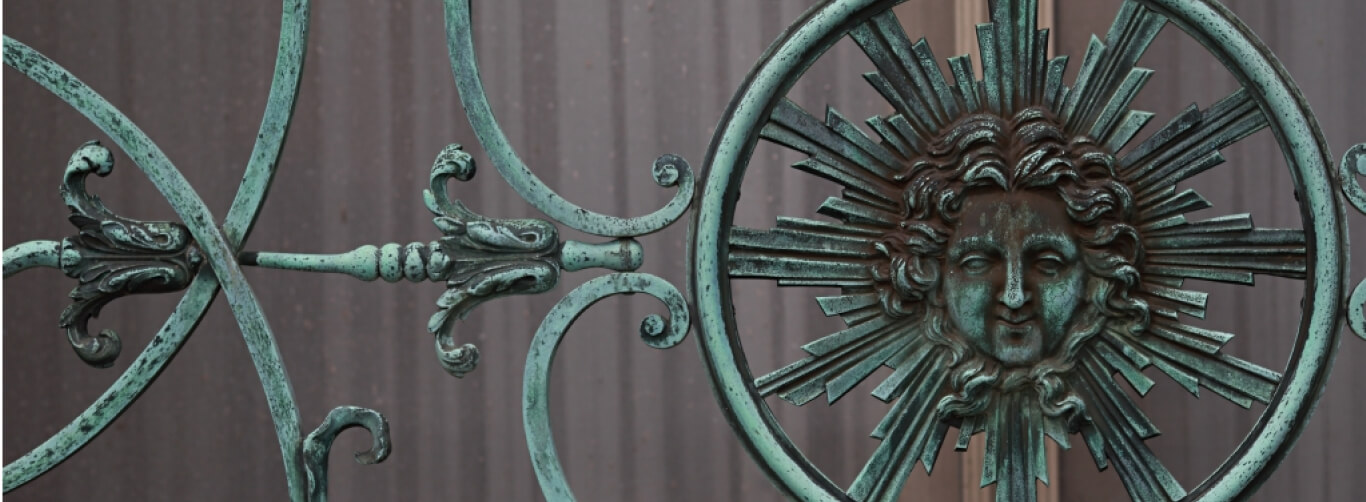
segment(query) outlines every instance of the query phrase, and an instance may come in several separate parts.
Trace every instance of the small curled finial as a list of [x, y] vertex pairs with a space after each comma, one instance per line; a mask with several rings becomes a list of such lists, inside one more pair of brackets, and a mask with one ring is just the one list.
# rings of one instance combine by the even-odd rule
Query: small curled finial
[[386, 460], [391, 448], [388, 422], [383, 415], [371, 409], [353, 406], [339, 406], [328, 413], [322, 424], [304, 439], [302, 450], [305, 466], [308, 476], [308, 496], [310, 501], [319, 502], [327, 500], [327, 468], [330, 449], [336, 437], [344, 430], [356, 427], [363, 427], [371, 434], [372, 444], [370, 450], [354, 453], [355, 460], [361, 464], [373, 464]]
[[1359, 212], [1366, 213], [1366, 190], [1362, 187], [1359, 177], [1366, 176], [1366, 143], [1354, 146], [1345, 153], [1340, 165], [1339, 174], [1341, 181], [1341, 189], [1347, 199]]
[[438, 215], [458, 213], [459, 211], [453, 206], [454, 202], [448, 194], [446, 185], [449, 178], [454, 178], [460, 181], [468, 181], [472, 179], [477, 171], [475, 162], [472, 156], [463, 150], [462, 146], [458, 144], [450, 144], [441, 150], [434, 161], [429, 178], [430, 188], [423, 193], [424, 201], [429, 210]]
[[455, 346], [454, 341], [447, 332], [444, 336], [438, 335], [435, 345], [439, 362], [446, 371], [453, 376], [460, 378], [475, 370], [480, 358], [479, 348], [469, 342], [459, 346]]
[[656, 159], [653, 166], [652, 173], [654, 179], [657, 184], [662, 187], [668, 187], [675, 186], [684, 175], [691, 179], [691, 167], [682, 157], [672, 154], [665, 154]]

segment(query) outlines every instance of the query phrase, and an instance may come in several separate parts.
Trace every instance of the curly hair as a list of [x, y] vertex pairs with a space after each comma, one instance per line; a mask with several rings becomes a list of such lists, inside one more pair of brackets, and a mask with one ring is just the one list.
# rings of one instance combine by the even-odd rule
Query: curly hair
[[[927, 339], [951, 352], [951, 394], [940, 401], [939, 412], [944, 418], [974, 416], [988, 409], [996, 395], [1033, 386], [1044, 414], [1075, 425], [1085, 418], [1084, 406], [1060, 376], [1071, 370], [1082, 344], [1107, 327], [1136, 334], [1146, 329], [1149, 321], [1148, 305], [1133, 294], [1139, 282], [1138, 264], [1143, 258], [1142, 242], [1132, 223], [1136, 206], [1132, 192], [1115, 175], [1116, 158], [1086, 137], [1069, 138], [1048, 110], [1031, 106], [1009, 119], [987, 114], [967, 115], [941, 134], [925, 154], [912, 162], [896, 180], [903, 184], [903, 222], [874, 246], [887, 260], [874, 268], [875, 288], [887, 315], [913, 320]], [[1085, 288], [1088, 294], [1073, 317], [1059, 350], [1030, 368], [1004, 368], [985, 354], [978, 354], [948, 321], [940, 287], [945, 245], [956, 228], [965, 199], [982, 193], [1024, 191], [1054, 192], [1064, 204], [1075, 229], [1088, 277]]]

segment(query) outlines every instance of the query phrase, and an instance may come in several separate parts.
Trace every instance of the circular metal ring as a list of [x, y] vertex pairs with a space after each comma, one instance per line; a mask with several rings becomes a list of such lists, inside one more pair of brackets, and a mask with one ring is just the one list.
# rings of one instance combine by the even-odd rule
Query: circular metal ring
[[[1266, 409], [1250, 433], [1224, 464], [1186, 497], [1190, 500], [1224, 500], [1244, 496], [1263, 482], [1299, 436], [1325, 384], [1339, 336], [1346, 279], [1346, 235], [1343, 207], [1324, 138], [1300, 91], [1274, 56], [1238, 19], [1214, 1], [1150, 0], [1140, 3], [1165, 16], [1211, 51], [1252, 95], [1266, 117], [1292, 171], [1304, 225], [1309, 265], [1305, 282], [1304, 312], [1290, 362]], [[728, 269], [729, 239], [741, 183], [762, 129], [776, 105], [811, 64], [853, 28], [898, 3], [890, 0], [833, 0], [811, 8], [770, 47], [752, 69], [722, 117], [704, 164], [705, 186], [697, 202], [690, 240], [690, 289], [693, 296], [700, 343], [721, 408], [753, 458], [788, 496], [806, 500], [846, 500], [850, 497], [816, 468], [788, 438], [756, 387], [737, 331]]]

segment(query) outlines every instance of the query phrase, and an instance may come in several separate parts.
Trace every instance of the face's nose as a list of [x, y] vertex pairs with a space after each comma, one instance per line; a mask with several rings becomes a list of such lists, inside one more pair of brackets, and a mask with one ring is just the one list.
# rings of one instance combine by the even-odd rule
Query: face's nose
[[1012, 310], [1018, 310], [1024, 307], [1032, 297], [1025, 287], [1023, 278], [1024, 268], [1022, 261], [1017, 257], [1011, 257], [1006, 264], [1006, 274], [1004, 286], [999, 297], [1000, 302]]

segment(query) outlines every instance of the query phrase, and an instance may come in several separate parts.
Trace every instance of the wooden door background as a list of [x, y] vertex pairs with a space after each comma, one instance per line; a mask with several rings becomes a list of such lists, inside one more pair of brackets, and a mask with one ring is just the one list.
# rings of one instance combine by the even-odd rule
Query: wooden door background
[[[662, 205], [672, 193], [653, 186], [648, 167], [659, 153], [679, 153], [700, 169], [707, 142], [730, 97], [760, 52], [811, 2], [764, 0], [475, 0], [476, 46], [495, 112], [528, 165], [570, 200], [609, 214], [637, 216]], [[365, 283], [347, 277], [247, 270], [279, 341], [308, 431], [335, 405], [354, 404], [382, 411], [392, 424], [393, 455], [381, 465], [357, 466], [346, 457], [369, 440], [360, 433], [343, 434], [333, 455], [330, 490], [334, 500], [539, 500], [519, 416], [521, 377], [530, 335], [552, 303], [591, 274], [568, 274], [555, 293], [490, 301], [459, 325], [456, 338], [481, 345], [480, 369], [458, 381], [440, 369], [425, 327], [441, 285]], [[447, 58], [439, 1], [315, 1], [307, 61], [295, 118], [271, 196], [246, 250], [338, 253], [366, 243], [429, 241], [438, 235], [420, 198], [432, 160], [444, 145], [458, 142], [484, 160], [460, 108]], [[134, 119], [168, 154], [219, 217], [225, 213], [248, 157], [269, 87], [280, 19], [278, 2], [10, 0], [3, 5], [3, 32], [53, 57]], [[664, 352], [646, 348], [633, 333], [640, 319], [659, 307], [649, 298], [615, 298], [587, 312], [561, 350], [552, 382], [552, 424], [571, 485], [582, 500], [774, 500], [778, 494], [740, 447], [718, 410], [694, 342]], [[219, 301], [175, 360], [138, 403], [70, 461], [8, 496], [13, 500], [277, 500], [286, 496], [279, 452], [259, 382], [227, 306]], [[125, 298], [112, 303], [91, 327], [116, 329], [124, 338], [125, 353], [112, 369], [89, 369], [73, 355], [55, 323], [73, 283], [54, 270], [38, 270], [4, 281], [3, 460], [10, 463], [76, 416], [125, 368], [173, 308], [175, 296]], [[1336, 155], [1366, 138], [1366, 60], [1358, 32], [1366, 22], [1366, 4], [1354, 0], [1226, 1], [1279, 56], [1306, 94]], [[84, 141], [103, 137], [86, 119], [11, 69], [4, 70], [3, 237], [6, 244], [72, 234], [57, 188], [67, 157]], [[1366, 431], [1357, 424], [1366, 413], [1366, 344], [1346, 333], [1327, 390], [1296, 448], [1255, 499], [1357, 501], [1365, 492]], [[1168, 382], [1141, 402], [1164, 434], [1148, 444], [1190, 488], [1219, 465], [1257, 417], [1220, 399], [1195, 400]], [[1301, 283], [1259, 276], [1257, 289], [1213, 286], [1209, 325], [1239, 334], [1227, 351], [1272, 368], [1284, 368], [1297, 322]], [[1268, 132], [1227, 150], [1228, 164], [1190, 183], [1216, 204], [1213, 215], [1247, 210], [1263, 225], [1301, 226], [1284, 162]], [[877, 444], [867, 436], [886, 409], [879, 401], [855, 394], [836, 406], [771, 404], [791, 437], [836, 482], [848, 484]], [[742, 336], [757, 373], [791, 360], [800, 344], [836, 324], [818, 314], [810, 292], [747, 283], [739, 288]], [[1142, 63], [1158, 71], [1137, 104], [1165, 118], [1194, 100], [1206, 105], [1235, 87], [1220, 65], [1174, 26], [1168, 26]], [[766, 225], [778, 214], [810, 214], [832, 188], [783, 166], [798, 159], [774, 147], [760, 147], [745, 185], [739, 224]], [[852, 118], [886, 111], [859, 75], [872, 67], [847, 40], [816, 64], [792, 94], [810, 109], [831, 102]], [[114, 211], [133, 218], [174, 220], [168, 205], [124, 156], [112, 175], [89, 183]], [[1078, 60], [1091, 33], [1105, 33], [1118, 3], [1055, 0], [1058, 52]], [[1124, 497], [1117, 476], [1097, 472], [1083, 447], [1059, 459], [1061, 500], [1111, 500]], [[925, 34], [942, 57], [955, 53], [955, 0], [912, 0], [898, 9], [911, 35]], [[486, 164], [475, 180], [454, 189], [470, 207], [496, 217], [537, 216]], [[683, 285], [685, 223], [644, 239], [645, 270]], [[917, 471], [906, 494], [916, 500], [972, 499], [961, 462], [942, 462], [931, 478]], [[1366, 244], [1351, 252], [1360, 269], [1366, 262]], [[1348, 225], [1361, 236], [1366, 226], [1357, 214]]]

